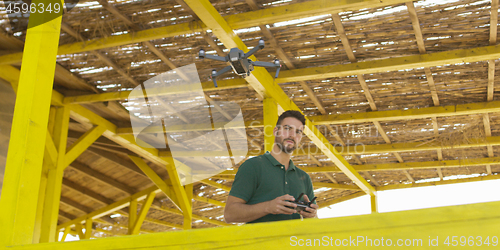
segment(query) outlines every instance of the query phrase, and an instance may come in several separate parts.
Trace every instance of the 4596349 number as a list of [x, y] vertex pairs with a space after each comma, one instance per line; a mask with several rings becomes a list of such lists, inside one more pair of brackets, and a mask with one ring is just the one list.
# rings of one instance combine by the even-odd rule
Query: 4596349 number
[[498, 244], [498, 237], [496, 236], [491, 236], [493, 237], [488, 236], [484, 238], [480, 236], [448, 236], [446, 238], [443, 243], [448, 246], [497, 246]]
[[19, 2], [11, 2], [6, 6], [6, 10], [7, 14], [18, 14], [37, 13], [35, 12], [42, 13], [46, 13], [44, 12], [52, 13], [52, 12], [56, 13], [60, 13], [62, 9], [61, 8], [61, 4], [59, 3], [50, 3], [47, 5], [42, 4], [44, 3], [31, 3], [31, 4]]

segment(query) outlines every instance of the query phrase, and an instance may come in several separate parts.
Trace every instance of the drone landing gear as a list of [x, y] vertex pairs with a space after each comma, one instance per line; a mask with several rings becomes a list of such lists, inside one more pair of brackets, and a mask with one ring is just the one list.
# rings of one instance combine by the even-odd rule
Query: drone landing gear
[[215, 87], [217, 88], [218, 87], [216, 81], [216, 77], [217, 77], [231, 70], [232, 68], [231, 66], [227, 66], [218, 72], [214, 69], [212, 71], [211, 77]]

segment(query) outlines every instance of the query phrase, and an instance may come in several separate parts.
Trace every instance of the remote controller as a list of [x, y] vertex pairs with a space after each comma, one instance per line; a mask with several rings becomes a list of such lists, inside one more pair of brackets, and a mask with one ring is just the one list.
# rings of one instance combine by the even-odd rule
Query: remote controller
[[298, 206], [294, 208], [292, 207], [286, 207], [294, 209], [298, 212], [303, 211], [309, 212], [305, 210], [307, 207], [312, 208], [310, 205], [313, 204], [314, 200], [318, 197], [315, 197], [309, 202], [302, 201], [300, 200], [304, 194], [305, 193], [301, 193], [295, 200], [296, 201], [290, 201], [288, 202], [294, 203]]

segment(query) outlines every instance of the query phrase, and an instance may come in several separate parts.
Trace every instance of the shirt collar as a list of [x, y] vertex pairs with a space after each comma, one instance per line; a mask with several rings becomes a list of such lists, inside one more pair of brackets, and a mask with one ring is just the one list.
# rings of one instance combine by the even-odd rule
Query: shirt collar
[[[267, 151], [264, 155], [274, 166], [278, 166], [279, 167], [283, 165], [278, 161], [271, 155], [269, 151]], [[292, 160], [290, 158], [289, 165], [289, 170], [295, 170], [295, 166]]]

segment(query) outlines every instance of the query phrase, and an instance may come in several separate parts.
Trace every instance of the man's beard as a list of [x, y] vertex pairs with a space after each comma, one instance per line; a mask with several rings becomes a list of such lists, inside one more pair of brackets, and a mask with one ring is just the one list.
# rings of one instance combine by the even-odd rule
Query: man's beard
[[[285, 139], [280, 142], [276, 142], [276, 143], [280, 150], [288, 154], [291, 154], [296, 148], [295, 141], [291, 139]], [[291, 146], [287, 147], [284, 145], [284, 143], [286, 140], [290, 140], [294, 142], [295, 143]]]

